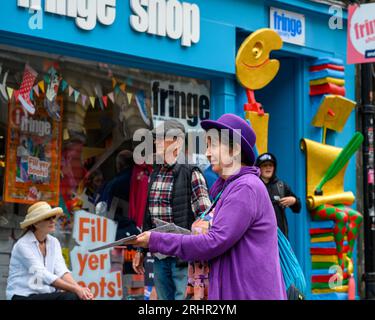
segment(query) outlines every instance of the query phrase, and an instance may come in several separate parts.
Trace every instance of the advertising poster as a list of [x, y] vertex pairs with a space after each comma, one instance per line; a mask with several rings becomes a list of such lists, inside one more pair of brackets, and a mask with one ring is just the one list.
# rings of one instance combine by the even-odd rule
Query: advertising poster
[[[20, 103], [12, 99], [8, 106], [8, 115], [9, 121], [7, 139], [6, 166], [4, 198], [5, 202], [13, 202], [17, 203], [30, 204], [40, 200], [48, 202], [51, 206], [57, 206], [59, 202], [60, 170], [61, 150], [61, 121], [50, 115], [43, 103], [44, 99], [36, 99], [36, 112], [32, 115], [26, 111]], [[62, 114], [62, 98], [57, 98], [57, 102], [60, 107], [60, 114]]]
[[348, 11], [348, 28], [347, 37], [348, 41], [347, 50], [347, 64], [355, 64], [375, 62], [375, 3], [367, 3], [369, 4], [353, 5], [349, 6]]

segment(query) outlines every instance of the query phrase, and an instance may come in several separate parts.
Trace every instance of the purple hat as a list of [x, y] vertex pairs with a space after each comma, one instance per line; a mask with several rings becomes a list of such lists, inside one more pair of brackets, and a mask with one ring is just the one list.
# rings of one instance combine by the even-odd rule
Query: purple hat
[[256, 137], [255, 133], [249, 124], [245, 120], [238, 116], [234, 114], [225, 114], [215, 121], [213, 120], [204, 120], [201, 122], [201, 126], [206, 132], [210, 129], [228, 129], [230, 133], [235, 133], [234, 129], [241, 130], [241, 148], [243, 153], [247, 158], [252, 166], [255, 161], [255, 154], [253, 150], [256, 141]]

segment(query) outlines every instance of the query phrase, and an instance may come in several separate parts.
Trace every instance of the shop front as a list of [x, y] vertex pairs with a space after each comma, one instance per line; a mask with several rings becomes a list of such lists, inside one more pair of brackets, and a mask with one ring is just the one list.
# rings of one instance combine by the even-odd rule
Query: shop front
[[[310, 125], [319, 107], [315, 97], [310, 95], [310, 68], [318, 58], [332, 58], [345, 60], [345, 16], [343, 17], [344, 29], [330, 27], [329, 6], [309, 1], [239, 1], [198, 0], [186, 2], [174, 0], [144, 1], [88, 1], [14, 0], [1, 4], [0, 35], [0, 95], [1, 99], [0, 128], [2, 202], [0, 208], [0, 298], [4, 298], [10, 251], [15, 240], [22, 232], [19, 227], [29, 204], [38, 199], [46, 200], [52, 205], [62, 206], [67, 214], [59, 224], [57, 235], [63, 245], [65, 257], [75, 276], [91, 285], [97, 297], [104, 299], [134, 299], [143, 296], [153, 279], [146, 279], [146, 290], [142, 280], [131, 274], [129, 263], [132, 250], [122, 250], [89, 257], [86, 249], [93, 247], [93, 243], [104, 244], [132, 232], [137, 233], [141, 218], [139, 211], [129, 218], [129, 194], [133, 192], [132, 174], [127, 171], [127, 150], [132, 151], [135, 146], [132, 135], [139, 129], [151, 129], [160, 119], [173, 118], [181, 120], [189, 131], [199, 130], [201, 121], [210, 118], [215, 119], [226, 112], [244, 116], [244, 105], [247, 101], [246, 92], [236, 79], [236, 54], [243, 41], [253, 32], [262, 28], [272, 28], [283, 36], [283, 47], [270, 55], [280, 61], [280, 70], [272, 82], [254, 94], [270, 117], [268, 132], [268, 148], [279, 160], [278, 175], [287, 182], [304, 203], [306, 198], [306, 174], [305, 155], [299, 146], [302, 138], [322, 141], [322, 130]], [[304, 205], [299, 216], [288, 212], [290, 241], [307, 279], [308, 299], [345, 299], [345, 294], [334, 293], [327, 288], [314, 285], [310, 241], [311, 219], [309, 209]], [[327, 143], [343, 148], [355, 131], [355, 116], [353, 111], [341, 133], [327, 132]], [[345, 64], [345, 98], [354, 99], [354, 68]], [[343, 189], [356, 192], [355, 160], [350, 160]], [[105, 193], [105, 185], [119, 183], [119, 179], [129, 187]], [[119, 157], [123, 157], [125, 167], [120, 170], [116, 164]], [[107, 202], [105, 219], [98, 202]], [[138, 168], [141, 176], [147, 175], [147, 169]]]

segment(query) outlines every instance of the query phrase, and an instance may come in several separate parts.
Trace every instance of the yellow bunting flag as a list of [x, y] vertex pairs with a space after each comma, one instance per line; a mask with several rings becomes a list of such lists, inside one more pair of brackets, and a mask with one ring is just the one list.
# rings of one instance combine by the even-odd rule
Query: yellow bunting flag
[[131, 93], [127, 93], [127, 96], [128, 104], [130, 104], [132, 100], [133, 94]]
[[9, 87], [7, 87], [7, 88], [9, 99], [12, 99], [13, 93], [14, 91], [15, 90]]
[[69, 134], [68, 129], [65, 128], [63, 131], [63, 140], [65, 141], [70, 139], [70, 135]]
[[90, 96], [92, 97], [88, 98], [90, 99], [90, 102], [92, 106], [92, 108], [95, 108], [95, 97]]
[[40, 89], [41, 89], [43, 93], [45, 93], [45, 89], [44, 82], [43, 80], [39, 82], [38, 85]]
[[112, 86], [114, 89], [117, 84], [117, 81], [113, 76], [112, 81]]

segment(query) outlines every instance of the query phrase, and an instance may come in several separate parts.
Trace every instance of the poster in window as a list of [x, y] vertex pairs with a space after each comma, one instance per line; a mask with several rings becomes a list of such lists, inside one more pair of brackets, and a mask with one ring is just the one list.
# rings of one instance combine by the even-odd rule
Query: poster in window
[[[62, 124], [57, 117], [51, 117], [51, 115], [44, 106], [43, 99], [36, 99], [36, 111], [34, 115], [27, 113], [19, 102], [12, 99], [9, 104], [7, 145], [6, 160], [6, 166], [4, 200], [8, 202], [31, 204], [37, 201], [45, 201], [54, 206], [58, 205], [59, 199], [60, 172], [61, 150], [61, 140]], [[60, 107], [60, 118], [62, 114], [62, 98], [58, 97], [57, 102]]]

